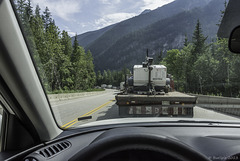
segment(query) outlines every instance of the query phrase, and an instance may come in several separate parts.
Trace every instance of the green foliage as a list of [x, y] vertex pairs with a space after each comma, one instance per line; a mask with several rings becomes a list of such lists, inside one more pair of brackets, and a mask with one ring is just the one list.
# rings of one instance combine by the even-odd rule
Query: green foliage
[[[86, 47], [91, 50], [95, 58], [95, 68], [102, 71], [107, 69], [116, 70], [121, 70], [122, 66], [124, 65], [129, 68], [136, 64], [141, 64], [146, 55], [146, 51], [147, 47], [150, 51], [149, 53], [154, 55], [154, 59], [157, 64], [157, 58], [159, 51], [163, 51], [163, 57], [165, 56], [166, 50], [173, 49], [181, 49], [183, 46], [185, 33], [187, 36], [189, 44], [191, 41], [193, 31], [195, 30], [197, 19], [200, 19], [202, 30], [204, 35], [208, 36], [206, 43], [216, 36], [218, 29], [217, 24], [220, 16], [219, 11], [224, 9], [223, 2], [226, 0], [215, 0], [210, 2], [207, 6], [195, 6], [187, 11], [181, 10], [179, 13], [179, 5], [184, 8], [189, 5], [180, 1], [177, 7], [166, 10], [165, 6], [156, 10], [164, 10], [161, 14], [156, 14], [158, 11], [151, 12], [156, 15], [147, 14], [138, 16], [121, 23], [116, 24], [112, 29], [108, 31], [91, 43], [89, 43]], [[87, 36], [82, 33], [82, 42], [85, 41], [85, 37], [91, 38], [92, 36]], [[155, 19], [156, 23], [146, 23], [146, 21], [150, 22], [152, 18]], [[130, 29], [132, 25], [141, 28], [136, 28]], [[144, 16], [150, 16], [147, 18]], [[195, 3], [194, 0], [191, 2]]]
[[56, 93], [60, 92], [66, 92], [73, 91], [71, 92], [82, 91], [90, 91], [93, 89], [96, 82], [96, 75], [94, 71], [93, 57], [90, 51], [85, 52], [84, 48], [80, 47], [77, 41], [72, 45], [70, 37], [66, 31], [61, 32], [55, 23], [51, 16], [51, 12], [49, 10], [47, 6], [41, 16], [40, 7], [37, 5], [34, 12], [33, 12], [30, 0], [17, 0], [15, 2], [18, 15], [23, 27], [28, 42], [40, 75], [41, 80], [44, 86], [48, 93], [52, 91]]
[[110, 85], [108, 84], [115, 86], [119, 86], [121, 81], [122, 82], [125, 81], [125, 75], [130, 74], [130, 70], [126, 68], [124, 68], [120, 71], [116, 71], [104, 70], [102, 74], [100, 71], [98, 71], [96, 77], [98, 87], [99, 86], [101, 86], [101, 84], [105, 84]]
[[193, 52], [192, 50], [193, 57], [193, 61], [196, 61], [197, 57], [198, 56], [202, 55], [205, 51], [206, 47], [205, 42], [207, 38], [208, 37], [204, 37], [204, 34], [203, 36], [201, 25], [199, 20], [198, 20], [196, 25], [195, 28], [192, 39], [193, 43], [192, 41], [193, 45]]
[[[228, 46], [228, 39], [218, 39], [214, 42], [210, 43], [209, 45], [205, 44], [204, 36], [198, 31], [200, 27], [196, 27], [193, 36], [194, 37], [193, 42], [189, 42], [189, 44], [181, 49], [176, 49], [168, 50], [166, 56], [161, 63], [167, 66], [168, 73], [172, 74], [175, 81], [175, 86], [178, 91], [206, 94], [236, 97], [240, 97], [240, 86], [239, 84], [240, 80], [239, 78], [240, 72], [239, 68], [240, 64], [240, 55], [235, 55], [229, 51]], [[197, 40], [202, 42], [197, 42]]]

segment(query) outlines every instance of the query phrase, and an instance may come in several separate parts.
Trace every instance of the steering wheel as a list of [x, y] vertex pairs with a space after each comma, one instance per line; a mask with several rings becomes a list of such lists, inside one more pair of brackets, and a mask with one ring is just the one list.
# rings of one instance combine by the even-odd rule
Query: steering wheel
[[[149, 133], [121, 133], [114, 135], [106, 136], [98, 138], [89, 145], [79, 152], [72, 157], [69, 161], [105, 161], [112, 160], [110, 155], [114, 155], [116, 159], [121, 156], [124, 152], [132, 152], [135, 154], [139, 154], [143, 156], [146, 154], [150, 158], [146, 160], [156, 160], [180, 161], [210, 161], [207, 157], [196, 151], [192, 149], [188, 146], [173, 138], [170, 138], [162, 135]], [[118, 159], [120, 160], [137, 161], [144, 159], [136, 159], [138, 157], [132, 157], [133, 159], [129, 158]], [[138, 151], [140, 153], [134, 153]]]

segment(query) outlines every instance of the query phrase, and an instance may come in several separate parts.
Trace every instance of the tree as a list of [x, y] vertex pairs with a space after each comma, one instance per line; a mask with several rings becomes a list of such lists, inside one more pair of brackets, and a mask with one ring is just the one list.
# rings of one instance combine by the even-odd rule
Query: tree
[[103, 82], [103, 77], [100, 70], [97, 71], [96, 82], [99, 87], [100, 85], [101, 87], [101, 85]]
[[108, 74], [106, 70], [104, 70], [103, 73], [103, 82], [104, 84], [108, 84]]
[[25, 10], [27, 5], [26, 0], [17, 0], [16, 7], [18, 15], [19, 18], [23, 25], [25, 25], [26, 22], [24, 22], [25, 20], [25, 14], [26, 14]]
[[192, 39], [193, 43], [193, 52], [192, 50], [193, 58], [193, 62], [195, 62], [196, 61], [198, 56], [202, 55], [205, 51], [206, 47], [205, 42], [207, 38], [208, 37], [204, 37], [204, 34], [203, 36], [201, 25], [199, 20], [197, 20], [197, 24], [196, 24]]
[[71, 57], [71, 62], [74, 62], [77, 56], [77, 50], [79, 45], [78, 42], [77, 37], [77, 33], [74, 38], [73, 47], [73, 51]]
[[196, 75], [195, 75], [198, 80], [199, 85], [199, 89], [200, 93], [205, 94], [210, 93], [214, 93], [216, 90], [214, 86], [216, 85], [215, 83], [215, 79], [218, 71], [217, 70], [217, 69], [219, 65], [219, 61], [214, 58], [210, 50], [209, 50], [202, 55], [201, 55], [195, 63], [194, 66], [195, 71], [196, 69]]
[[36, 17], [40, 17], [40, 10], [41, 10], [38, 4], [37, 3], [35, 10], [35, 15]]
[[25, 7], [26, 17], [29, 22], [32, 16], [33, 16], [33, 12], [31, 4], [31, 0], [27, 0], [26, 6]]
[[184, 47], [188, 46], [189, 43], [188, 40], [187, 34], [185, 34], [184, 45]]
[[87, 73], [88, 79], [87, 77], [88, 81], [88, 86], [89, 88], [93, 88], [96, 82], [96, 75], [94, 71], [94, 67], [92, 54], [91, 53], [89, 49], [86, 54], [86, 63]]
[[63, 53], [68, 56], [70, 57], [68, 58], [70, 58], [73, 51], [72, 42], [71, 43], [71, 38], [65, 30], [63, 30], [61, 34], [61, 43], [64, 47], [63, 49]]
[[84, 60], [85, 54], [84, 49], [82, 47], [78, 46], [76, 52], [76, 58], [73, 63], [73, 68], [72, 75], [73, 73], [74, 89], [77, 90], [82, 90], [86, 88], [85, 84], [86, 74], [86, 70], [85, 66], [86, 64]]
[[45, 29], [47, 29], [52, 22], [51, 14], [49, 9], [47, 8], [49, 7], [46, 7], [43, 13], [42, 17], [44, 24]]
[[216, 80], [218, 83], [222, 85], [217, 88], [222, 92], [224, 96], [229, 96], [231, 92], [230, 85], [231, 85], [230, 81], [230, 77], [232, 73], [232, 67], [233, 57], [231, 53], [228, 48], [228, 39], [218, 39], [216, 43], [217, 50], [216, 48], [217, 53], [215, 56], [215, 58], [219, 61], [219, 65], [217, 69], [218, 74], [216, 76]]
[[156, 64], [158, 64], [162, 62], [163, 60], [163, 53], [162, 49], [159, 53], [159, 56], [158, 54]]
[[70, 89], [74, 88], [73, 87], [74, 81], [73, 83], [73, 78], [71, 74], [72, 68], [73, 70], [72, 64], [70, 60], [70, 57], [72, 53], [72, 46], [71, 39], [67, 32], [63, 30], [61, 34], [61, 43], [63, 52], [62, 59], [62, 65], [63, 65], [61, 69], [61, 74], [60, 72], [62, 82], [62, 86], [65, 90]]
[[173, 50], [168, 50], [167, 53], [166, 57], [164, 59], [164, 63], [166, 64], [168, 73], [172, 75], [173, 76], [175, 80], [176, 88], [178, 89], [181, 83], [180, 83], [182, 79], [184, 72], [183, 74], [184, 68], [183, 64], [185, 53], [182, 52], [177, 49], [171, 49]]
[[37, 65], [44, 86], [47, 91], [66, 90], [85, 90], [89, 88], [93, 88], [96, 82], [96, 75], [94, 71], [93, 57], [90, 51], [85, 52], [84, 48], [78, 45], [77, 38], [75, 41], [74, 46], [72, 46], [71, 38], [66, 31], [60, 32], [59, 28], [56, 26], [55, 22], [52, 18], [48, 7], [46, 7], [42, 16], [40, 12], [41, 8], [37, 5], [33, 15], [33, 12], [30, 0], [17, 0], [16, 3], [17, 9], [25, 34], [30, 47], [31, 52]]

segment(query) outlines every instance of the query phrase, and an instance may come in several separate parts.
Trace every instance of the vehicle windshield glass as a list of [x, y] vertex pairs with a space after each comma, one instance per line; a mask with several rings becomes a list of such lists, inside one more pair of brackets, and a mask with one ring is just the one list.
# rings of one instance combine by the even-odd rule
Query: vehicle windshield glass
[[214, 120], [224, 122], [229, 121], [234, 122], [239, 121], [240, 111], [240, 62], [239, 55], [231, 53], [228, 48], [228, 38], [223, 38], [217, 34], [229, 0], [141, 0], [137, 1], [123, 0], [112, 1], [108, 0], [80, 0], [61, 1], [53, 0], [49, 1], [39, 0], [14, 0], [16, 12], [41, 81], [46, 93], [58, 125], [64, 129], [78, 127], [88, 123], [102, 124], [101, 120], [118, 119], [119, 123], [124, 120], [129, 121], [136, 119], [140, 121], [147, 120], [182, 120], [186, 119], [197, 120]]

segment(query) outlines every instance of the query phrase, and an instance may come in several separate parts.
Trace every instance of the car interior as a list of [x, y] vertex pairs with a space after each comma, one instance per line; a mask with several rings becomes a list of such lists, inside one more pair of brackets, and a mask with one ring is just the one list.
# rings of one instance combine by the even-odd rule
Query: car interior
[[[0, 135], [0, 160], [13, 161], [120, 161], [124, 160], [135, 161], [160, 161], [234, 161], [240, 160], [240, 124], [237, 122], [207, 122], [200, 120], [196, 120], [192, 122], [182, 121], [171, 121], [167, 119], [161, 122], [153, 121], [146, 122], [147, 119], [143, 118], [134, 123], [121, 123], [86, 126], [80, 128], [64, 130], [56, 124], [56, 118], [54, 118], [53, 111], [49, 108], [50, 104], [38, 75], [33, 59], [30, 53], [31, 52], [14, 11], [13, 2], [6, 0], [0, 0], [0, 105], [3, 109], [0, 119], [1, 128]], [[229, 40], [229, 50], [236, 53], [240, 53], [240, 27], [235, 26], [232, 30]]]

